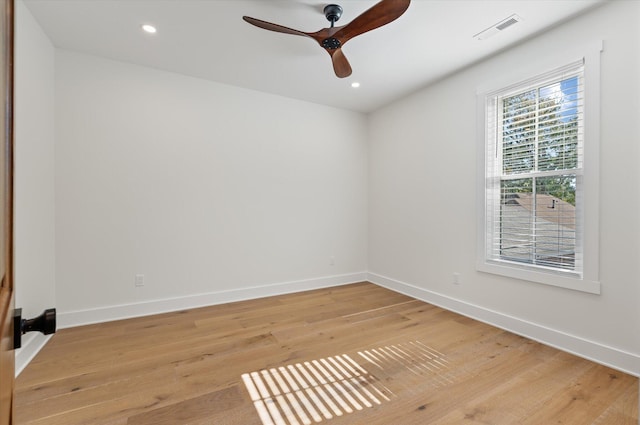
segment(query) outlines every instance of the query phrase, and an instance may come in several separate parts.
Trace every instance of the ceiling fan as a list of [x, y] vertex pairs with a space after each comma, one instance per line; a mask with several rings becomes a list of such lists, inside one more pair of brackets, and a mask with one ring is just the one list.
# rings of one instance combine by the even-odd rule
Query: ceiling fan
[[324, 9], [324, 13], [331, 26], [312, 33], [304, 32], [246, 16], [242, 16], [245, 21], [260, 28], [282, 33], [310, 37], [320, 44], [331, 56], [334, 70], [337, 77], [343, 78], [352, 74], [352, 68], [340, 48], [348, 41], [354, 37], [387, 24], [395, 20], [403, 14], [409, 6], [411, 0], [382, 0], [344, 26], [334, 27], [335, 22], [339, 20], [343, 11], [342, 7], [336, 4], [329, 4]]

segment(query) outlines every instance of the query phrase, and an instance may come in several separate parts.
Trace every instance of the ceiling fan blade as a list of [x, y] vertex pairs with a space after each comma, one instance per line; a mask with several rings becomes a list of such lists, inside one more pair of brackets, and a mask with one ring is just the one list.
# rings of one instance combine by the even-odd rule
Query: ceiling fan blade
[[408, 8], [410, 4], [410, 0], [382, 0], [364, 12], [349, 23], [339, 29], [333, 36], [341, 41], [343, 45], [350, 39], [356, 36], [380, 27], [385, 25], [399, 18]]
[[243, 20], [255, 26], [260, 28], [282, 33], [296, 35], [305, 36], [309, 37], [311, 35], [305, 32], [293, 29], [276, 24], [254, 18], [243, 16]]
[[340, 48], [332, 50], [328, 50], [331, 56], [333, 65], [334, 71], [337, 77], [342, 78], [349, 77], [352, 73], [352, 69], [347, 59]]

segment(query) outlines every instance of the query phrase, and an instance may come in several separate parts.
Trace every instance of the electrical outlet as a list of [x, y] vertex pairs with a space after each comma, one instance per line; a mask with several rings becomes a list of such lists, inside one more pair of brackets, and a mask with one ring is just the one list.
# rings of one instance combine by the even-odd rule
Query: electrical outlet
[[461, 277], [460, 273], [456, 272], [454, 274], [453, 272], [453, 277], [452, 282], [453, 284], [458, 285], [461, 283]]
[[145, 278], [144, 274], [136, 274], [135, 277], [135, 287], [143, 287], [145, 284]]

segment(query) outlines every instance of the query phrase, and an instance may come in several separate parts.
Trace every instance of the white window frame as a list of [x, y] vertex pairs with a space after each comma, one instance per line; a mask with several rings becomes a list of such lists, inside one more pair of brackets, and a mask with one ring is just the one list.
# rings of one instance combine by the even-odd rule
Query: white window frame
[[[478, 90], [477, 95], [477, 255], [476, 269], [483, 272], [600, 295], [601, 289], [599, 278], [599, 203], [600, 89], [600, 54], [604, 46], [601, 41], [590, 46], [577, 48], [573, 53], [564, 53], [548, 58], [541, 63], [537, 58], [532, 66], [516, 70], [508, 70], [511, 75]], [[584, 61], [584, 136], [582, 176], [582, 196], [576, 209], [577, 219], [581, 221], [582, 231], [581, 249], [582, 255], [582, 273], [563, 272], [534, 266], [499, 262], [488, 259], [486, 254], [487, 224], [487, 207], [489, 186], [487, 182], [486, 165], [487, 138], [490, 133], [487, 129], [487, 99], [493, 93], [535, 78], [580, 60]]]

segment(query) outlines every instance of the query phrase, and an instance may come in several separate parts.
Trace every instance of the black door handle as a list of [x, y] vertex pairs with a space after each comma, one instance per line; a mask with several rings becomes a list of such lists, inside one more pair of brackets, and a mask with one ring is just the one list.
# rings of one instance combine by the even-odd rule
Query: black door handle
[[28, 332], [38, 331], [46, 335], [52, 334], [56, 332], [56, 308], [46, 309], [41, 315], [31, 319], [22, 319], [22, 309], [19, 308], [14, 311], [14, 349], [21, 348], [21, 339], [22, 335]]

